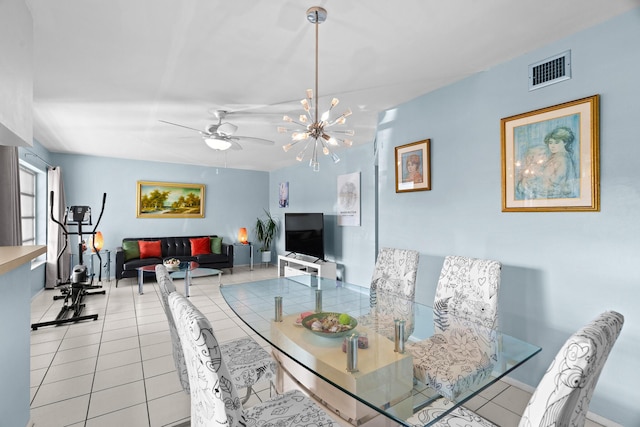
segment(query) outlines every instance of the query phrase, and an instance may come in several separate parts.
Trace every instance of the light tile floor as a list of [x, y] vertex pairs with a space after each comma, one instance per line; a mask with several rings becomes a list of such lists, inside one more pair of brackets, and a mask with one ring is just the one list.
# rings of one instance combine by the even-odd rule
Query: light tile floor
[[[144, 295], [138, 295], [136, 281], [132, 279], [121, 280], [117, 288], [114, 281], [102, 283], [107, 295], [94, 295], [85, 297], [85, 314], [99, 314], [98, 320], [59, 326], [43, 327], [31, 332], [31, 419], [37, 427], [61, 426], [86, 427], [110, 426], [145, 427], [187, 425], [190, 413], [189, 398], [181, 389], [173, 363], [168, 326], [155, 280], [151, 277], [144, 283]], [[222, 342], [246, 335], [251, 336], [264, 344], [228, 307], [220, 294], [217, 277], [200, 277], [192, 279], [191, 300], [214, 323], [218, 339]], [[529, 398], [529, 393], [501, 381], [471, 401], [467, 406], [500, 426], [517, 426], [519, 418]], [[32, 322], [53, 320], [62, 305], [62, 301], [52, 301], [58, 291], [43, 291], [32, 299], [31, 308]], [[276, 267], [250, 269], [241, 266], [234, 268], [233, 274], [223, 273], [222, 280], [223, 285], [276, 277]], [[248, 407], [270, 396], [268, 383], [257, 388], [247, 404]], [[181, 283], [176, 283], [178, 291], [182, 292]], [[598, 426], [589, 421], [586, 426]]]

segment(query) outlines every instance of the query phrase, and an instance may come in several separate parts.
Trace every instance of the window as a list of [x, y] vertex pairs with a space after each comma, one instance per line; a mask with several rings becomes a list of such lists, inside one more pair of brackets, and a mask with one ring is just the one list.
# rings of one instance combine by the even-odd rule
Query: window
[[35, 245], [37, 233], [36, 220], [36, 173], [33, 171], [21, 165], [20, 168], [20, 182], [21, 204], [22, 243], [24, 245]]

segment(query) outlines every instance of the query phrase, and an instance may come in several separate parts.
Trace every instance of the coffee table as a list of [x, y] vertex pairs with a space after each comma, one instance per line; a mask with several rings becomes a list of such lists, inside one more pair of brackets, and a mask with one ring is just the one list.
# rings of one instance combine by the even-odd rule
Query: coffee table
[[[190, 270], [184, 270], [176, 271], [168, 270], [172, 278], [185, 278], [185, 296], [189, 297], [189, 288], [191, 284], [190, 282], [191, 278], [197, 277], [201, 277], [217, 275], [219, 280], [219, 285], [221, 285], [221, 277], [222, 271], [217, 269], [200, 267]], [[189, 276], [188, 280], [186, 276]]]
[[[191, 272], [199, 267], [199, 263], [192, 261], [186, 261], [180, 263], [178, 267], [172, 268], [167, 268], [169, 273], [182, 273], [185, 280], [185, 296], [189, 297], [189, 289], [191, 278]], [[139, 294], [142, 295], [143, 293], [143, 281], [145, 272], [155, 272], [156, 265], [146, 265], [148, 266], [137, 267], [138, 275], [138, 280]]]

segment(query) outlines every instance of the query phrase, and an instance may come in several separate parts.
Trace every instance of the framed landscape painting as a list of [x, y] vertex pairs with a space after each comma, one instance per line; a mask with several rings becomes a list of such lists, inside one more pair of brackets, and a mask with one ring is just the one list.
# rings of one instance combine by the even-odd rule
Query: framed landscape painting
[[599, 182], [599, 95], [589, 97], [501, 119], [502, 201], [502, 212], [528, 211], [600, 211]]
[[396, 193], [406, 192], [431, 190], [430, 155], [430, 139], [420, 141], [396, 147], [395, 150]]
[[137, 181], [137, 205], [136, 218], [204, 218], [205, 189], [203, 184], [190, 184], [162, 182]]

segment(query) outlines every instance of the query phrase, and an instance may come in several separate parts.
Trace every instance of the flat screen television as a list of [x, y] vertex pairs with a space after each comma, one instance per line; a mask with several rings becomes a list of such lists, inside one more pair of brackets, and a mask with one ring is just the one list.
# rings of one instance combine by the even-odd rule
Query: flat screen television
[[315, 257], [324, 261], [324, 222], [323, 213], [285, 213], [285, 251], [289, 253], [293, 253]]

